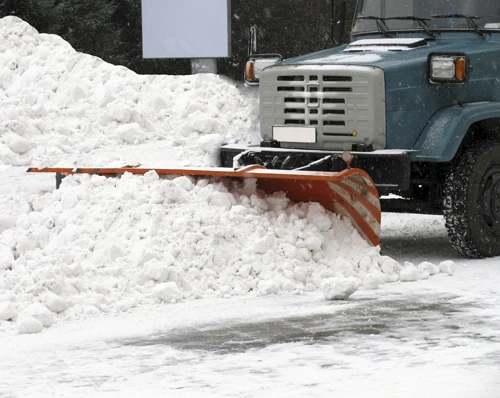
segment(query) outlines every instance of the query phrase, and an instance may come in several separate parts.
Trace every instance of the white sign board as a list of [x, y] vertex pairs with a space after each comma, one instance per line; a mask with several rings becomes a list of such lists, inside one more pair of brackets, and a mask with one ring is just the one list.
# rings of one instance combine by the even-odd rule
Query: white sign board
[[230, 0], [142, 0], [143, 58], [222, 58], [230, 56]]

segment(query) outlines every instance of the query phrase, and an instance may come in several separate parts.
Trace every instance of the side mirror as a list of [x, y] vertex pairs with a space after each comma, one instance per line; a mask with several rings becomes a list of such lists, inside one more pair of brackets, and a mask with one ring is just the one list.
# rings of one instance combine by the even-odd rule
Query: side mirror
[[332, 22], [331, 31], [332, 41], [335, 45], [339, 45], [342, 43], [342, 39], [344, 34], [345, 23], [346, 7], [346, 0], [342, 0], [334, 10], [332, 2]]

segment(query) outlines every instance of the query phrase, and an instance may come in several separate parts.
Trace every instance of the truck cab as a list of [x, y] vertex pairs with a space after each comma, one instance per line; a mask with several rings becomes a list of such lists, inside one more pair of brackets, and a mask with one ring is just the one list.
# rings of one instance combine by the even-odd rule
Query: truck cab
[[[221, 163], [226, 166], [250, 164], [261, 164], [269, 168], [339, 171], [347, 167], [340, 157], [343, 151], [349, 151], [355, 156], [352, 166], [366, 170], [377, 185], [384, 211], [411, 212], [444, 215], [451, 242], [458, 252], [467, 257], [500, 256], [500, 2], [496, 0], [359, 0], [348, 43], [321, 51], [281, 61], [263, 69], [258, 78], [260, 105], [260, 129], [262, 140], [259, 146], [227, 145], [221, 149]], [[335, 20], [340, 27], [345, 14], [345, 2], [341, 2]]]

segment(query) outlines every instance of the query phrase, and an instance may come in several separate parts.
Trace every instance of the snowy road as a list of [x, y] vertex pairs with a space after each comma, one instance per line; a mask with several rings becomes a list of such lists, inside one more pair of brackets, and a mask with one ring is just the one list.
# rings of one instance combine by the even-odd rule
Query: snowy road
[[448, 239], [444, 223], [444, 218], [440, 216], [388, 213], [384, 213], [382, 219], [382, 240], [385, 254], [401, 262], [408, 261], [416, 263], [420, 261], [427, 261], [438, 262], [452, 259], [455, 263], [468, 264], [453, 248]]
[[440, 275], [430, 280], [413, 283], [384, 285], [379, 291], [357, 292], [348, 302], [327, 302], [317, 293], [300, 296], [254, 298], [208, 299], [146, 309], [126, 315], [109, 316], [58, 325], [39, 335], [10, 336], [5, 338], [0, 353], [0, 397], [82, 396], [109, 397], [133, 397], [138, 395], [183, 397], [260, 396], [315, 397], [339, 396], [360, 397], [474, 397], [495, 398], [500, 396], [500, 305], [499, 301], [500, 269], [492, 260], [483, 260], [459, 269], [454, 277]]
[[[0, 397], [115, 397], [134, 397], [138, 395], [184, 397], [252, 397], [256, 396], [311, 397], [347, 396], [352, 397], [463, 397], [500, 398], [500, 259], [465, 260], [458, 257], [448, 243], [442, 219], [434, 216], [383, 214], [383, 238], [385, 253], [401, 262], [440, 261], [453, 259], [459, 267], [453, 277], [442, 274], [415, 283], [391, 283], [373, 291], [359, 291], [346, 302], [327, 302], [319, 292], [295, 296], [235, 297], [228, 299], [206, 299], [140, 308], [128, 314], [99, 316], [85, 320], [59, 323], [37, 335], [3, 335], [0, 350]], [[34, 192], [53, 189], [53, 179], [49, 176], [28, 185], [25, 175], [9, 171], [3, 176], [8, 186], [31, 187]]]

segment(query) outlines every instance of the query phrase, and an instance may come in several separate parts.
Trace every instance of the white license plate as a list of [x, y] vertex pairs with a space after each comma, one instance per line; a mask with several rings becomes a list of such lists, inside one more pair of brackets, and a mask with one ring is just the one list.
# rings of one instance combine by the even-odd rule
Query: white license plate
[[273, 139], [279, 142], [304, 143], [316, 143], [316, 127], [295, 127], [273, 126]]

